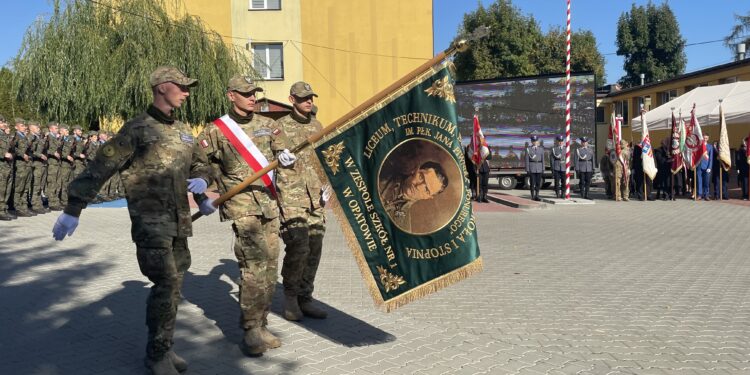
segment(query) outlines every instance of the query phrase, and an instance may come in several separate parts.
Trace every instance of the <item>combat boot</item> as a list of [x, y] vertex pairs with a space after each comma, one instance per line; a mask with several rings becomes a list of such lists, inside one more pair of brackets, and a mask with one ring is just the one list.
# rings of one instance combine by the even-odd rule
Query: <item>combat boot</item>
[[264, 326], [260, 328], [261, 330], [261, 338], [265, 345], [269, 349], [274, 349], [280, 347], [282, 344], [281, 340], [273, 334]]
[[259, 326], [258, 328], [252, 328], [246, 331], [243, 340], [241, 347], [243, 352], [248, 356], [253, 357], [257, 357], [262, 355], [267, 349], [263, 339], [262, 330]]
[[168, 355], [164, 355], [160, 360], [156, 361], [146, 358], [145, 363], [146, 367], [151, 370], [152, 375], [179, 375], [179, 372], [175, 368], [171, 360]]
[[170, 350], [167, 354], [166, 356], [170, 359], [175, 369], [179, 372], [184, 372], [187, 370], [188, 366], [187, 361], [183, 358], [176, 354], [174, 351]]
[[0, 221], [10, 221], [14, 219], [14, 217], [5, 212], [1, 213], [0, 214]]
[[293, 321], [298, 321], [302, 319], [304, 313], [300, 309], [298, 302], [297, 296], [285, 296], [284, 316], [286, 320]]
[[299, 303], [300, 309], [304, 316], [310, 317], [316, 319], [327, 319], [327, 312], [318, 307], [313, 304], [313, 301], [307, 301]]

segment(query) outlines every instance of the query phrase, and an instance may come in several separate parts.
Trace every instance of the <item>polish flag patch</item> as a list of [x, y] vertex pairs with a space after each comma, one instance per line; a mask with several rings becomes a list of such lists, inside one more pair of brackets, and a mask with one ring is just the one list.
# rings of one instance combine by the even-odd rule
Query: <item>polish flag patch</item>
[[204, 139], [200, 141], [200, 143], [201, 147], [206, 148], [208, 148], [209, 144], [207, 141], [207, 140]]

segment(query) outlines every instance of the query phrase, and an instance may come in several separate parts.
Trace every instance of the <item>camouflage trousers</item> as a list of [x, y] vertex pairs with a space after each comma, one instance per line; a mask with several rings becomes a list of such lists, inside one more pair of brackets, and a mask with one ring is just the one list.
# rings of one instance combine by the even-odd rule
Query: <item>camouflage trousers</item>
[[186, 238], [164, 237], [136, 243], [138, 264], [142, 274], [148, 278], [153, 284], [147, 300], [146, 323], [148, 330], [148, 340], [145, 352], [150, 360], [159, 361], [172, 347], [175, 322], [180, 296], [180, 291], [184, 275], [191, 263], [191, 259]]
[[241, 325], [246, 330], [265, 326], [276, 285], [278, 269], [279, 243], [279, 218], [269, 219], [254, 215], [236, 219], [233, 224], [234, 236], [234, 250], [240, 270], [239, 298], [241, 313]]
[[59, 193], [56, 194], [60, 196], [60, 204], [63, 206], [67, 205], [68, 197], [67, 189], [69, 184], [72, 179], [73, 175], [73, 164], [67, 161], [63, 161], [62, 160], [58, 179], [59, 181]]
[[624, 174], [625, 170], [620, 163], [617, 163], [614, 173], [613, 180], [613, 191], [615, 200], [626, 199], [629, 195], [629, 178]]
[[50, 159], [47, 168], [47, 180], [44, 186], [44, 191], [48, 198], [48, 203], [50, 207], [60, 206], [60, 197], [59, 199], [60, 186], [59, 181], [61, 168], [60, 161], [52, 159]]
[[33, 177], [29, 179], [30, 181], [30, 186], [29, 190], [31, 194], [30, 202], [31, 200], [32, 209], [38, 210], [39, 209], [43, 209], [43, 204], [41, 196], [42, 192], [44, 176], [46, 173], [46, 164], [42, 161], [34, 161], [32, 165], [33, 165]]
[[13, 186], [12, 171], [13, 167], [12, 164], [4, 160], [0, 160], [0, 213], [4, 213], [7, 212], [8, 206], [7, 204], [9, 199], [11, 198], [11, 194]]
[[314, 288], [314, 281], [321, 258], [323, 238], [325, 233], [325, 212], [323, 208], [313, 210], [302, 208], [285, 208], [283, 214], [283, 222], [281, 228], [281, 235], [285, 245], [285, 255], [283, 261], [282, 272], [284, 292], [286, 296], [297, 296], [300, 302], [311, 301]]
[[14, 180], [15, 188], [13, 202], [16, 211], [21, 212], [28, 212], [28, 195], [30, 183], [29, 180], [31, 177], [32, 170], [31, 163], [22, 161], [16, 161]]

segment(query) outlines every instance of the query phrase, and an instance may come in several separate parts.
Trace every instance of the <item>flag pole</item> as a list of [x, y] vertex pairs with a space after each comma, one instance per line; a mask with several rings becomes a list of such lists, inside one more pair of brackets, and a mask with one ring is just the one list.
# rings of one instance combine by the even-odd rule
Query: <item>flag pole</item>
[[694, 179], [693, 194], [694, 201], [697, 201], [697, 168], [693, 168], [694, 176], [693, 181]]
[[[463, 52], [469, 49], [469, 42], [483, 37], [489, 34], [489, 27], [481, 26], [465, 39], [457, 40], [448, 48], [416, 68], [370, 98], [345, 114], [335, 121], [318, 132], [311, 135], [305, 140], [291, 149], [291, 153], [296, 153], [308, 147], [334, 131], [354, 117], [390, 95], [396, 90], [410, 82], [410, 81], [447, 58], [458, 52]], [[238, 184], [229, 189], [226, 193], [214, 200], [213, 205], [217, 207], [245, 189], [264, 175], [278, 167], [278, 160], [273, 160], [267, 166], [248, 177]], [[199, 211], [192, 216], [192, 222], [203, 216]]]
[[566, 144], [566, 157], [565, 190], [565, 200], [570, 200], [570, 143], [571, 121], [570, 108], [571, 110], [571, 92], [570, 88], [571, 66], [571, 12], [570, 10], [571, 0], [567, 0], [566, 47], [566, 107], [565, 114], [566, 120], [565, 124]]
[[[641, 145], [641, 161], [643, 178], [644, 200], [644, 201], [648, 201], [647, 188], [647, 181], [646, 183], [647, 174], [646, 176], [643, 160], [643, 145]], [[644, 111], [642, 106], [641, 109], [641, 123], [643, 127], [643, 114]], [[631, 139], [632, 137], [632, 130], [631, 132]], [[643, 133], [643, 128], [642, 129], [642, 135]], [[631, 141], [632, 143], [632, 138]]]

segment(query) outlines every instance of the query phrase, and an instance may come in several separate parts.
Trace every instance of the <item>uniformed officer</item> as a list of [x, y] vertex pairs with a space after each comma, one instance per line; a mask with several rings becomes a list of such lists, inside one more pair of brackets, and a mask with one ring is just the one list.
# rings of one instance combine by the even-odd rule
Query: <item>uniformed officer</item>
[[[327, 313], [313, 303], [314, 281], [321, 257], [323, 238], [325, 231], [325, 215], [323, 207], [325, 203], [322, 184], [311, 165], [316, 162], [311, 148], [299, 153], [297, 162], [277, 169], [277, 185], [282, 218], [281, 227], [281, 235], [286, 246], [282, 269], [283, 284], [285, 297], [284, 318], [293, 321], [300, 320], [304, 316], [320, 319], [327, 318]], [[280, 138], [274, 147], [275, 152], [280, 152], [287, 148], [301, 143], [311, 135], [323, 129], [321, 123], [311, 115], [315, 94], [310, 85], [304, 82], [297, 82], [291, 86], [289, 99], [293, 107], [291, 114], [278, 119], [275, 126], [285, 131], [285, 143]]]
[[552, 150], [552, 170], [554, 182], [554, 188], [557, 199], [564, 197], [564, 189], [563, 185], [565, 180], [566, 164], [566, 151], [563, 142], [565, 138], [561, 135], [557, 135], [555, 139], [555, 145]]
[[[108, 179], [105, 183], [100, 190], [99, 195], [103, 201], [107, 201], [111, 200], [110, 191], [112, 191], [112, 195], [114, 195], [113, 185], [112, 183], [115, 177], [113, 176]], [[100, 148], [109, 138], [109, 134], [105, 131], [100, 131], [98, 134], [98, 142]]]
[[740, 147], [735, 153], [735, 165], [737, 169], [738, 182], [741, 188], [741, 199], [748, 200], [750, 196], [748, 189], [748, 174], [750, 165], [748, 163], [747, 153], [748, 141], [750, 138], [744, 138]]
[[67, 190], [70, 182], [73, 176], [73, 172], [75, 165], [75, 160], [73, 157], [73, 153], [76, 144], [74, 136], [69, 133], [70, 127], [65, 124], [61, 124], [60, 127], [61, 141], [60, 152], [61, 164], [59, 178], [59, 191], [58, 195], [60, 200], [60, 205], [64, 207], [68, 201], [68, 194]]
[[32, 170], [28, 188], [31, 196], [30, 199], [32, 212], [38, 214], [43, 214], [51, 211], [43, 206], [42, 197], [44, 175], [46, 174], [47, 157], [46, 153], [46, 140], [40, 130], [40, 124], [35, 121], [29, 121], [28, 124], [30, 136], [32, 142], [31, 149], [31, 162]]
[[480, 183], [479, 190], [479, 194], [477, 198], [477, 202], [489, 203], [489, 200], [487, 198], [488, 187], [490, 172], [489, 160], [493, 159], [492, 158], [492, 154], [493, 153], [489, 152], [486, 158], [482, 160], [481, 164], [478, 167], [479, 177]]
[[11, 197], [12, 186], [13, 182], [12, 176], [13, 172], [13, 163], [14, 157], [12, 151], [13, 139], [10, 133], [10, 129], [9, 125], [4, 117], [0, 116], [0, 220], [7, 221], [15, 219], [15, 216], [8, 212], [8, 202]]
[[13, 149], [15, 161], [14, 172], [14, 190], [13, 203], [17, 217], [30, 217], [35, 215], [28, 207], [29, 180], [31, 176], [32, 169], [31, 164], [31, 153], [32, 141], [27, 132], [28, 128], [24, 119], [16, 118], [15, 125], [16, 132], [14, 140]]
[[576, 163], [575, 167], [579, 180], [579, 187], [582, 198], [587, 199], [593, 199], [589, 197], [590, 184], [594, 169], [594, 152], [588, 148], [588, 138], [584, 136], [580, 138], [581, 143], [580, 146], [576, 151]]
[[[605, 148], [605, 153], [600, 160], [600, 171], [602, 175], [604, 180], [605, 190], [606, 195], [608, 199], [612, 199], [614, 195], [613, 194], [612, 182], [613, 178], [612, 175], [612, 171], [614, 167], [610, 159], [610, 150]], [[613, 153], [615, 151], [611, 151]]]
[[185, 76], [179, 69], [172, 67], [159, 67], [149, 76], [154, 98], [153, 103], [145, 112], [128, 121], [112, 139], [104, 145], [96, 157], [77, 178], [70, 183], [68, 204], [54, 226], [53, 234], [56, 241], [72, 235], [77, 226], [81, 212], [95, 197], [100, 188], [109, 177], [119, 170], [127, 190], [127, 201], [132, 224], [131, 236], [136, 245], [138, 262], [142, 273], [153, 283], [147, 304], [146, 315], [148, 334], [146, 365], [156, 375], [175, 375], [187, 369], [187, 363], [172, 351], [172, 341], [183, 275], [190, 265], [191, 261], [187, 238], [193, 234], [187, 192], [192, 192], [199, 203], [206, 199], [204, 193], [211, 180], [211, 170], [204, 153], [191, 134], [190, 127], [174, 118], [174, 109], [180, 107], [189, 95], [189, 88], [198, 82]]
[[[220, 208], [221, 221], [233, 220], [234, 242], [234, 251], [240, 269], [239, 296], [241, 315], [241, 324], [245, 332], [241, 347], [245, 353], [251, 356], [261, 355], [264, 351], [281, 346], [281, 340], [267, 329], [267, 319], [276, 285], [278, 270], [279, 240], [279, 211], [271, 176], [268, 176], [268, 185], [261, 179], [222, 204]], [[255, 172], [244, 156], [246, 151], [258, 151], [266, 161], [255, 159], [260, 165], [267, 165], [267, 161], [273, 159], [272, 143], [282, 132], [271, 119], [254, 113], [256, 102], [256, 93], [264, 90], [255, 85], [250, 77], [236, 76], [229, 79], [227, 96], [231, 103], [231, 108], [228, 114], [206, 126], [199, 141], [215, 171], [219, 174], [217, 185], [222, 195]], [[256, 149], [250, 150], [234, 144], [229, 140], [224, 132], [231, 132], [234, 128], [238, 137], [246, 136]], [[284, 165], [291, 165], [295, 158], [289, 152], [279, 154], [279, 161]], [[210, 199], [202, 203], [200, 211], [204, 214], [214, 212]]]
[[44, 189], [48, 199], [48, 206], [51, 210], [56, 211], [62, 210], [59, 196], [60, 188], [61, 153], [62, 143], [62, 139], [59, 133], [59, 125], [56, 123], [48, 124], [49, 131], [47, 152], [47, 177]]
[[614, 159], [613, 163], [614, 165], [614, 193], [616, 201], [624, 200], [625, 201], [629, 201], [629, 185], [630, 175], [629, 177], [631, 156], [627, 141], [623, 140], [621, 142], [621, 151], [620, 158], [616, 157], [616, 153], [612, 152], [611, 154]]
[[539, 145], [539, 137], [533, 134], [530, 138], [532, 145], [526, 149], [526, 171], [529, 176], [531, 197], [535, 201], [540, 201], [539, 194], [542, 181], [542, 175], [544, 171], [544, 148]]

